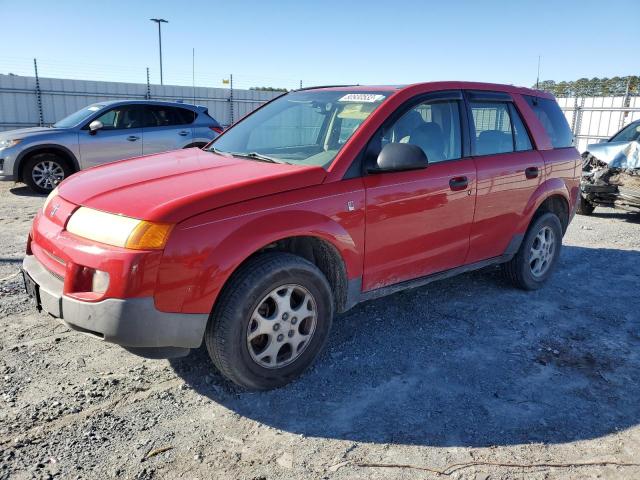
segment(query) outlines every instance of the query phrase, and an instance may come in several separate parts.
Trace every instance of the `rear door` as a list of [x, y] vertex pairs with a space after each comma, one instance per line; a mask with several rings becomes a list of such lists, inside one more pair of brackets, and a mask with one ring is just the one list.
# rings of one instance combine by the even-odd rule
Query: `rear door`
[[123, 105], [108, 110], [94, 120], [98, 120], [103, 124], [103, 128], [94, 132], [89, 131], [88, 124], [84, 126], [79, 135], [79, 144], [82, 168], [87, 168], [104, 163], [142, 155], [143, 151], [142, 136], [143, 112], [138, 105]]
[[195, 119], [195, 112], [185, 108], [171, 106], [155, 105], [144, 106], [146, 111], [145, 118], [143, 150], [144, 155], [178, 149], [182, 148], [190, 143], [193, 138], [192, 125]]
[[466, 92], [471, 134], [471, 146], [477, 171], [477, 195], [475, 213], [471, 234], [469, 254], [465, 263], [471, 263], [502, 255], [511, 241], [525, 213], [525, 208], [536, 189], [543, 183], [544, 169], [543, 159], [539, 152], [533, 149], [531, 139], [520, 114], [510, 95], [502, 92], [471, 91]]
[[419, 99], [398, 111], [373, 139], [365, 161], [373, 162], [384, 144], [392, 142], [410, 143], [421, 147], [429, 160], [428, 168], [421, 170], [367, 174], [364, 179], [366, 195], [366, 231], [363, 290], [370, 290], [416, 278], [462, 265], [467, 254], [474, 208], [476, 171], [473, 160], [464, 156], [463, 141], [465, 120], [461, 91], [435, 93]]

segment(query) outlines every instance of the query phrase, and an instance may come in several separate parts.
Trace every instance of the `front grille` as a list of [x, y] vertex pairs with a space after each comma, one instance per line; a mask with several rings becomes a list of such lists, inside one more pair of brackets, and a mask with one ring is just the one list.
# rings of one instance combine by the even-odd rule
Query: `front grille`
[[64, 282], [64, 276], [57, 273], [52, 270], [46, 266], [47, 265], [42, 264], [45, 269], [53, 276], [59, 280], [63, 282]]

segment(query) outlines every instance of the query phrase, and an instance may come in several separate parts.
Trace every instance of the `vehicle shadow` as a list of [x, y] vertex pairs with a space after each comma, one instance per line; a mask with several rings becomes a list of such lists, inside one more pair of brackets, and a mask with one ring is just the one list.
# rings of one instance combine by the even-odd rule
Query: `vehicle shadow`
[[43, 198], [47, 196], [46, 194], [37, 193], [32, 190], [27, 186], [17, 186], [9, 189], [9, 191], [13, 194], [17, 196], [28, 197], [41, 197]]
[[623, 220], [630, 223], [640, 223], [640, 213], [634, 212], [629, 212], [621, 210], [615, 210], [609, 209], [605, 212], [596, 210], [591, 215], [592, 217], [606, 219], [616, 219]]
[[173, 368], [192, 388], [234, 412], [269, 426], [302, 435], [355, 441], [443, 446], [476, 446], [507, 445], [533, 442], [556, 443], [596, 438], [640, 423], [640, 384], [637, 380], [640, 369], [640, 299], [636, 290], [640, 280], [640, 252], [564, 246], [559, 267], [547, 286], [536, 292], [523, 292], [508, 285], [494, 267], [363, 304], [336, 318], [326, 351], [303, 377], [289, 386], [271, 392], [247, 393], [236, 389], [215, 372], [203, 348], [188, 357], [171, 361]]

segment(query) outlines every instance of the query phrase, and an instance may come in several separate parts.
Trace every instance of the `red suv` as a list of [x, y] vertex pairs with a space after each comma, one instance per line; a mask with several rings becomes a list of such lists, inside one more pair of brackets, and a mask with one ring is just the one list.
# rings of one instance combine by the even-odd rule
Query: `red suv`
[[581, 161], [566, 121], [551, 94], [492, 83], [440, 82], [397, 87], [334, 86], [294, 91], [267, 103], [221, 135], [206, 148], [175, 151], [105, 165], [77, 173], [53, 191], [34, 220], [23, 265], [26, 288], [38, 306], [73, 329], [122, 346], [137, 354], [156, 357], [180, 356], [205, 343], [215, 366], [229, 379], [248, 389], [268, 389], [286, 384], [308, 367], [324, 346], [334, 315], [363, 301], [492, 264], [501, 264], [508, 278], [524, 290], [542, 287], [557, 262], [564, 233], [574, 214], [579, 193]]

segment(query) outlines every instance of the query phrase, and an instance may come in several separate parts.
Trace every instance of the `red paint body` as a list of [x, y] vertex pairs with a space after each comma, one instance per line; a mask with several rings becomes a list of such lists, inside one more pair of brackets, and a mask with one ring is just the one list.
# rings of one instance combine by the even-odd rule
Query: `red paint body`
[[[537, 207], [553, 194], [565, 202], [569, 212], [574, 212], [579, 184], [580, 156], [574, 148], [552, 149], [546, 132], [521, 95], [548, 96], [540, 92], [508, 86], [461, 82], [438, 82], [402, 87], [375, 87], [393, 92], [350, 138], [327, 170], [317, 167], [262, 163], [190, 149], [123, 161], [80, 172], [59, 185], [59, 209], [51, 219], [51, 205], [35, 219], [28, 248], [47, 268], [65, 278], [64, 294], [93, 301], [105, 298], [154, 297], [156, 308], [164, 312], [209, 313], [223, 285], [235, 269], [252, 254], [274, 241], [295, 236], [314, 236], [334, 244], [341, 256], [349, 279], [361, 278], [363, 292], [502, 255], [514, 235], [524, 233]], [[379, 174], [345, 179], [344, 174], [375, 132], [398, 107], [418, 94], [453, 89], [489, 90], [509, 93], [528, 127], [535, 150], [436, 163], [423, 170]], [[137, 218], [176, 224], [164, 251], [135, 251], [89, 242], [67, 232], [64, 228], [71, 213], [80, 205]], [[109, 272], [112, 281], [104, 295], [78, 293], [78, 277], [83, 266]], [[449, 187], [450, 178], [465, 176], [469, 186], [458, 191]], [[541, 175], [530, 180], [524, 173], [528, 167], [538, 167]], [[338, 90], [368, 90], [372, 87], [342, 87]]]

